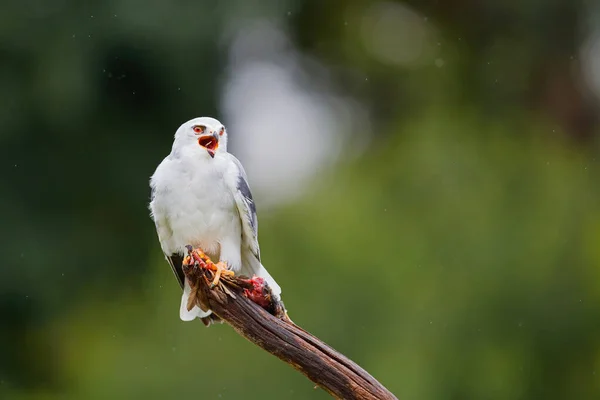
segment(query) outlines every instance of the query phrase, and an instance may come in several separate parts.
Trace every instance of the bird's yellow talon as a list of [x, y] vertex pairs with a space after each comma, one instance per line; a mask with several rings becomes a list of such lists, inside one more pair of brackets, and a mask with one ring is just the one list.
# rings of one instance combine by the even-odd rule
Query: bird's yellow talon
[[228, 269], [227, 264], [224, 262], [219, 262], [211, 265], [211, 270], [212, 268], [215, 272], [215, 276], [212, 283], [211, 283], [210, 287], [213, 288], [217, 286], [222, 275], [229, 276], [234, 276], [234, 272]]
[[233, 276], [235, 275], [233, 271], [229, 270], [227, 264], [222, 261], [215, 264], [210, 259], [201, 249], [198, 248], [192, 249], [190, 245], [188, 248], [189, 254], [184, 259], [184, 263], [197, 263], [200, 267], [205, 269], [209, 269], [215, 272], [215, 275], [213, 280], [209, 286], [211, 289], [217, 286], [222, 275], [223, 276]]

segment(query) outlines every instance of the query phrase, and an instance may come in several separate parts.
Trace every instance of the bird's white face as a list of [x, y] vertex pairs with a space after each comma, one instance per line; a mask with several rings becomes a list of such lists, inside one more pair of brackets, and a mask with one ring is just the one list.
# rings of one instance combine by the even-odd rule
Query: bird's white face
[[208, 156], [213, 159], [218, 151], [227, 152], [227, 133], [225, 127], [216, 119], [208, 117], [194, 118], [180, 126], [175, 135], [175, 139], [174, 146], [188, 150], [200, 150], [200, 153]]

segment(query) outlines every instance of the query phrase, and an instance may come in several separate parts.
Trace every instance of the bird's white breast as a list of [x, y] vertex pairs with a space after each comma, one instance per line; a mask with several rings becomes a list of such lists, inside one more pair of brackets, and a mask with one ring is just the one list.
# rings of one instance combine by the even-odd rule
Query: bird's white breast
[[[213, 256], [218, 256], [220, 242], [230, 235], [240, 235], [241, 227], [233, 195], [223, 179], [223, 174], [227, 167], [225, 160], [219, 157], [209, 160], [164, 159], [152, 178], [154, 196], [151, 206], [163, 250], [167, 254], [182, 253], [186, 245], [200, 247]], [[162, 230], [160, 225], [165, 225]]]

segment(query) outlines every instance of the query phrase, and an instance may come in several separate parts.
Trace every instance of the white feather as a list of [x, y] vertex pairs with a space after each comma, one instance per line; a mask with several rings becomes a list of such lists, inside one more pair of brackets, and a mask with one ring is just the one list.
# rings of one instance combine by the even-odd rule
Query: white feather
[[183, 321], [190, 321], [196, 318], [202, 318], [207, 316], [211, 314], [210, 310], [206, 311], [206, 312], [197, 306], [195, 306], [189, 311], [187, 310], [187, 306], [190, 293], [191, 293], [191, 289], [187, 280], [185, 281], [184, 290], [182, 296], [180, 308], [180, 319]]

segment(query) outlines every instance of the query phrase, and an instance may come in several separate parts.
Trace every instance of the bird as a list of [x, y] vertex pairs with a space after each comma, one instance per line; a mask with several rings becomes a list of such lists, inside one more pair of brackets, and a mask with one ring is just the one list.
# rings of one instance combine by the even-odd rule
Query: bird
[[149, 206], [151, 216], [154, 221], [161, 248], [183, 292], [180, 307], [180, 317], [182, 321], [190, 321], [199, 318], [208, 325], [211, 318], [218, 320], [210, 310], [205, 311], [196, 305], [189, 311], [187, 306], [191, 288], [183, 272], [182, 265], [188, 246], [201, 249], [212, 260], [218, 260], [216, 267], [225, 274], [231, 274], [260, 277], [266, 281], [275, 299], [280, 300], [281, 288], [262, 264], [258, 239], [258, 224], [256, 208], [245, 171], [240, 161], [227, 150], [228, 135], [225, 126], [213, 117], [198, 117], [183, 123], [176, 131], [171, 151], [158, 166], [150, 178], [151, 198]]

